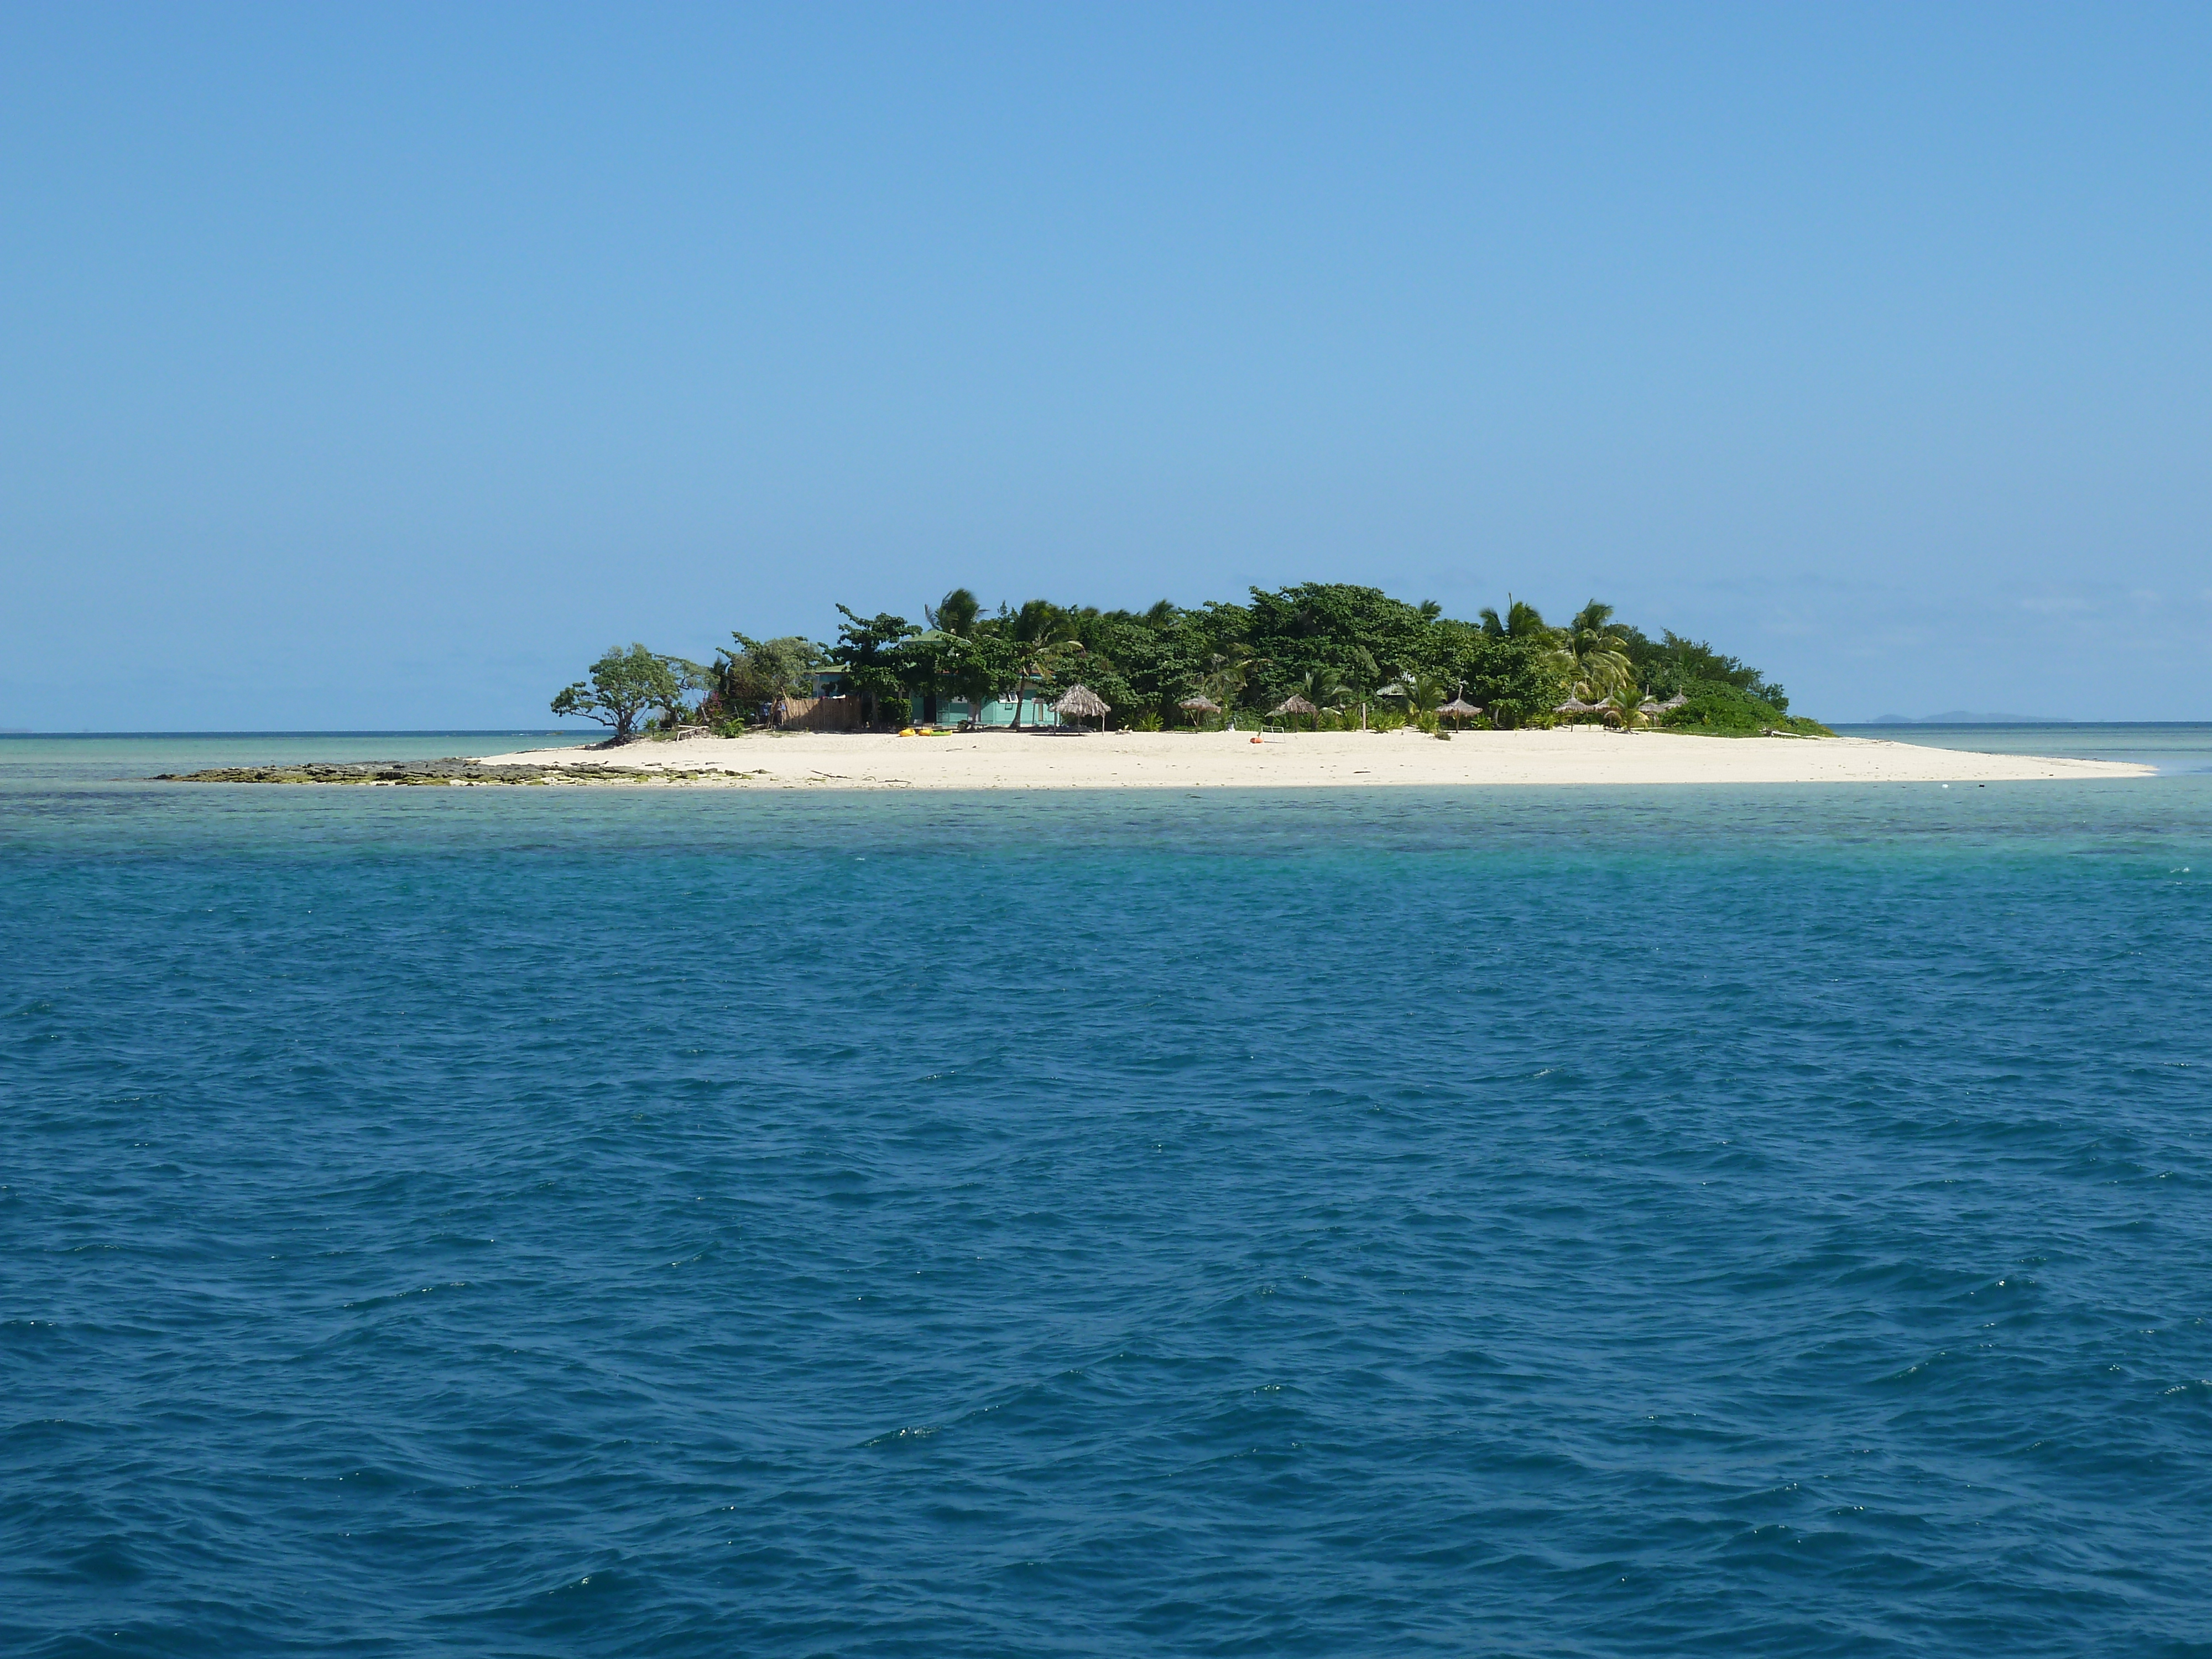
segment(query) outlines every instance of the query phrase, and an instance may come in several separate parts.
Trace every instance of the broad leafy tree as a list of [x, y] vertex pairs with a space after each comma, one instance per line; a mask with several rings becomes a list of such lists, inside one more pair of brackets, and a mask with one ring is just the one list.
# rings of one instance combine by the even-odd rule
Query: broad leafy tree
[[711, 682], [712, 668], [684, 658], [663, 654], [660, 659], [669, 673], [669, 684], [653, 697], [654, 705], [662, 711], [664, 726], [672, 729], [695, 720], [699, 712], [689, 701], [693, 694], [706, 693]]
[[1625, 629], [1631, 637], [1630, 649], [1650, 690], [1663, 698], [1679, 692], [1691, 696], [1700, 684], [1730, 687], [1784, 713], [1790, 701], [1781, 685], [1766, 680], [1759, 672], [1735, 657], [1718, 653], [1702, 641], [1694, 641], [1667, 629], [1657, 644], [1647, 640], [1636, 629]]
[[1015, 678], [1014, 654], [1006, 641], [987, 632], [962, 640], [962, 648], [950, 658], [946, 682], [952, 695], [968, 702], [971, 721], [980, 722], [985, 705], [997, 700]]
[[841, 604], [836, 608], [845, 619], [829, 655], [841, 668], [847, 694], [862, 699], [864, 723], [872, 726], [883, 724], [886, 710], [895, 710], [899, 723], [908, 715], [908, 684], [912, 671], [910, 664], [898, 653], [897, 647], [921, 631], [902, 617], [885, 612], [865, 618]]
[[932, 628], [903, 641], [887, 653], [887, 659], [897, 667], [909, 692], [923, 700], [925, 721], [937, 721], [940, 700], [951, 696], [967, 696], [973, 710], [979, 712], [982, 703], [990, 700], [1003, 678], [1005, 651], [994, 647], [994, 642]]
[[618, 739], [634, 734], [638, 719], [649, 708], [678, 707], [683, 698], [683, 688], [667, 659], [634, 642], [627, 650], [613, 646], [590, 666], [588, 680], [574, 683], [556, 695], [550, 708], [556, 716], [582, 716], [611, 726]]
[[1308, 672], [1327, 669], [1343, 686], [1371, 691], [1380, 662], [1437, 668], [1440, 608], [1432, 600], [1416, 605], [1392, 599], [1379, 589], [1341, 584], [1307, 583], [1272, 592], [1252, 589], [1249, 628], [1242, 641], [1254, 657], [1253, 693], [1262, 707], [1270, 707], [1299, 690]]
[[1517, 638], [1482, 630], [1468, 641], [1451, 670], [1454, 680], [1464, 684], [1468, 699], [1488, 708], [1494, 724], [1510, 728], [1546, 720], [1569, 690], [1559, 651], [1549, 636]]
[[709, 711], [723, 719], [755, 720], [779, 700], [811, 695], [813, 672], [827, 665], [828, 656], [821, 646], [799, 635], [759, 640], [736, 631], [732, 636], [736, 648], [723, 647], [706, 672]]

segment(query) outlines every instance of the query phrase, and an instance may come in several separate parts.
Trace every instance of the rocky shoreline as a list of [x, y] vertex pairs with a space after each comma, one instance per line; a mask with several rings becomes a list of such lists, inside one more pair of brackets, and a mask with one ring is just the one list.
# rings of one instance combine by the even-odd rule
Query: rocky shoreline
[[154, 780], [204, 783], [366, 785], [370, 786], [544, 786], [565, 784], [663, 784], [711, 778], [726, 783], [730, 775], [720, 771], [629, 767], [598, 763], [578, 765], [487, 763], [459, 757], [438, 760], [370, 763], [316, 763], [215, 769], [185, 774], [161, 774]]

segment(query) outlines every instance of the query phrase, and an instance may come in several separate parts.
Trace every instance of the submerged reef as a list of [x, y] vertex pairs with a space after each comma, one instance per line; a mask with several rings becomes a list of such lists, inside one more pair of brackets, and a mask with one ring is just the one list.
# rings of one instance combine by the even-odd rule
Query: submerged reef
[[213, 769], [187, 774], [156, 774], [156, 781], [211, 783], [376, 785], [403, 786], [603, 784], [607, 783], [667, 783], [725, 775], [707, 771], [624, 767], [598, 763], [571, 767], [556, 764], [486, 763], [461, 757], [427, 761], [295, 763]]

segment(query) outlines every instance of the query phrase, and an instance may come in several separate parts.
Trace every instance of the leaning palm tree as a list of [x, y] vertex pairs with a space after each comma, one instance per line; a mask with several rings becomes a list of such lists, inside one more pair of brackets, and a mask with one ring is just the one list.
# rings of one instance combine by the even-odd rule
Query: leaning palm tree
[[1628, 654], [1628, 640], [1611, 627], [1613, 608], [1593, 599], [1571, 620], [1560, 642], [1564, 659], [1560, 665], [1568, 670], [1576, 696], [1595, 702], [1606, 702], [1619, 694], [1630, 694], [1627, 706], [1632, 708], [1641, 694], [1635, 667]]
[[1252, 668], [1262, 659], [1255, 658], [1247, 647], [1233, 644], [1224, 649], [1210, 653], [1206, 659], [1206, 669], [1198, 683], [1200, 694], [1217, 702], [1221, 711], [1233, 711], [1249, 680]]

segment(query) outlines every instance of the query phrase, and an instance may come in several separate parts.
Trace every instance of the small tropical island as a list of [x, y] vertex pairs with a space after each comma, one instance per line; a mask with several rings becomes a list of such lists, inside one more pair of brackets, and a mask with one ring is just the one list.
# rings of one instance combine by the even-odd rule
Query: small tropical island
[[1103, 732], [1253, 730], [1262, 723], [1305, 732], [1545, 729], [1571, 723], [1741, 736], [1832, 736], [1824, 726], [1790, 714], [1787, 693], [1746, 663], [1667, 630], [1654, 639], [1595, 599], [1559, 627], [1523, 600], [1482, 611], [1473, 623], [1444, 617], [1436, 602], [1407, 603], [1367, 586], [1310, 583], [1185, 608], [1164, 600], [1141, 612], [1033, 600], [988, 613], [970, 589], [953, 588], [917, 623], [890, 611], [865, 616], [843, 605], [834, 643], [736, 634], [709, 665], [653, 652], [641, 644], [611, 649], [551, 701], [553, 714], [599, 720], [617, 738], [693, 729], [729, 738], [763, 729], [854, 732], [1050, 728], [1077, 721]]
[[842, 606], [834, 641], [733, 634], [709, 664], [633, 645], [611, 647], [550, 701], [553, 714], [597, 720], [609, 734], [594, 744], [443, 760], [233, 768], [189, 775], [191, 781], [392, 785], [647, 785], [795, 789], [976, 789], [1963, 781], [2151, 775], [2151, 769], [2110, 762], [1979, 754], [1845, 736], [1791, 712], [1784, 689], [1737, 658], [1667, 629], [1653, 637], [1595, 600], [1559, 626], [1519, 599], [1464, 622], [1364, 586], [1310, 583], [1189, 608], [1164, 601], [1140, 613], [1032, 600], [987, 611], [970, 589], [953, 588], [920, 620]]

